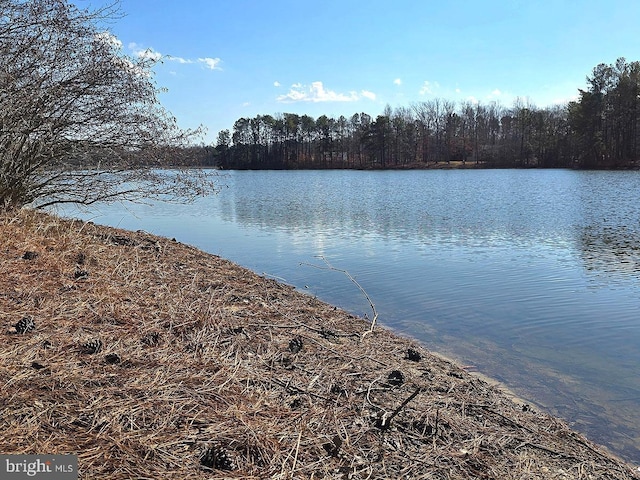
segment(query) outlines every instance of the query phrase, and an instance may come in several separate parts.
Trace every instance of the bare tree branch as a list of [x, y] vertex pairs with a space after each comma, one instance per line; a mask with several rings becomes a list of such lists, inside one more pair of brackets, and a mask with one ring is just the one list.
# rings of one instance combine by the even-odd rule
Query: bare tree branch
[[[120, 16], [118, 2], [94, 10], [77, 8], [67, 0], [0, 0], [0, 207], [17, 207], [29, 204], [38, 207], [70, 202], [90, 204], [98, 200], [181, 197], [187, 200], [215, 185], [202, 176], [190, 177], [186, 171], [168, 176], [152, 171], [170, 165], [191, 146], [202, 130], [180, 130], [175, 119], [157, 100], [160, 89], [156, 86], [152, 68], [158, 60], [146, 56], [134, 57], [123, 54], [122, 43], [104, 27]], [[131, 187], [138, 180], [138, 187]]]

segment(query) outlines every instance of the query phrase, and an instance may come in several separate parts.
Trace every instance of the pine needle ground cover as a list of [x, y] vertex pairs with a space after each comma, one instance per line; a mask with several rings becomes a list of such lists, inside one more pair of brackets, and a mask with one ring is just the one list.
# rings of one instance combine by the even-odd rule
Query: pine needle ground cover
[[26, 210], [0, 215], [0, 451], [6, 454], [77, 454], [80, 478], [262, 479], [327, 478], [350, 479], [640, 479], [632, 468], [567, 427], [566, 423], [512, 400], [505, 392], [408, 340], [377, 325], [371, 332], [369, 323], [282, 284], [189, 246], [142, 232], [129, 232]]

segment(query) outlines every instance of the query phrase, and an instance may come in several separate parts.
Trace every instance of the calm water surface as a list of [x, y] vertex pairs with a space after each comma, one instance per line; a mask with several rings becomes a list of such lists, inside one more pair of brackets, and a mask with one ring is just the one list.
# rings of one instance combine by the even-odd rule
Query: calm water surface
[[404, 172], [310, 171], [227, 172], [220, 178], [221, 192], [187, 206], [166, 205], [100, 206], [97, 211], [64, 213], [127, 229], [141, 229], [180, 240], [286, 282], [361, 315], [371, 312], [361, 292], [342, 274], [313, 268], [306, 264], [322, 265], [319, 255], [353, 275], [372, 298], [384, 324], [507, 384], [515, 393], [568, 420], [573, 427], [632, 462], [640, 462], [640, 172], [601, 172], [498, 170], [473, 171], [408, 171]]

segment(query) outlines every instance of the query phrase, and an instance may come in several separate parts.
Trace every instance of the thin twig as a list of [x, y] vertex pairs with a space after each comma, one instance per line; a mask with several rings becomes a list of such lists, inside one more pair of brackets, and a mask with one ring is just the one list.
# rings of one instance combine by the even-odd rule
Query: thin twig
[[372, 311], [373, 316], [371, 322], [370, 329], [365, 334], [373, 332], [378, 318], [378, 313], [373, 302], [370, 297], [366, 291], [358, 282], [347, 270], [338, 268], [333, 266], [329, 262], [325, 257], [321, 255], [317, 255], [316, 258], [320, 258], [326, 265], [326, 267], [308, 263], [302, 262], [301, 265], [305, 265], [322, 270], [327, 270], [334, 271], [342, 273], [347, 276], [350, 281], [355, 284], [358, 289], [362, 292], [369, 304]]
[[302, 432], [300, 431], [298, 435], [298, 436], [293, 463], [291, 471], [291, 478], [295, 478], [295, 471], [298, 457], [301, 439]]
[[385, 429], [389, 428], [392, 420], [402, 409], [422, 391], [422, 387], [418, 387], [415, 391], [400, 404], [391, 414], [387, 416], [386, 413], [381, 417], [379, 425], [381, 429]]
[[400, 406], [396, 408], [392, 414], [388, 417], [388, 422], [390, 423], [393, 418], [412, 400], [422, 391], [422, 387], [418, 387], [411, 395], [404, 400]]

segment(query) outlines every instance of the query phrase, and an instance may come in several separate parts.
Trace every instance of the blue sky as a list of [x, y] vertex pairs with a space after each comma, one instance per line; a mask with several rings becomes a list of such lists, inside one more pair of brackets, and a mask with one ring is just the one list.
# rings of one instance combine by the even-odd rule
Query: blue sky
[[640, 2], [636, 0], [495, 0], [318, 0], [182, 0], [121, 0], [121, 9], [125, 16], [110, 25], [111, 31], [122, 41], [124, 52], [132, 56], [146, 50], [165, 56], [164, 62], [155, 67], [157, 84], [169, 90], [161, 95], [161, 101], [178, 119], [180, 126], [192, 128], [202, 124], [207, 128], [206, 143], [214, 143], [220, 129], [231, 129], [237, 118], [288, 112], [300, 114], [338, 116], [364, 112], [376, 117], [387, 104], [394, 108], [435, 98], [463, 101], [498, 102], [508, 108], [518, 96], [542, 107], [571, 100], [585, 84], [585, 78], [598, 63], [612, 63], [621, 55], [631, 61], [640, 60]]

